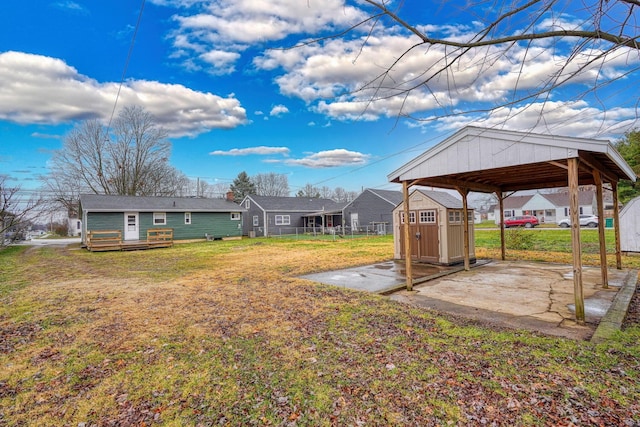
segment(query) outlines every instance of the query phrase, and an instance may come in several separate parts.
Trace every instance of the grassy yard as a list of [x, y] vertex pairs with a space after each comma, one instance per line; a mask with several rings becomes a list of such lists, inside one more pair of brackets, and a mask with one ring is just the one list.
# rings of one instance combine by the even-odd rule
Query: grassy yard
[[[182, 244], [166, 249], [132, 252], [89, 253], [83, 250], [13, 247], [0, 254], [0, 426], [239, 425], [317, 426], [426, 425], [632, 425], [640, 423], [640, 328], [634, 326], [620, 333], [607, 346], [547, 337], [523, 331], [494, 330], [453, 317], [400, 305], [380, 296], [321, 285], [295, 278], [303, 274], [388, 260], [393, 252], [391, 236], [369, 238], [317, 241], [266, 239]], [[508, 250], [508, 257], [570, 259], [570, 253], [533, 248], [524, 251]], [[490, 230], [477, 231], [479, 256], [495, 253], [495, 239]], [[637, 261], [624, 257], [625, 267]]]

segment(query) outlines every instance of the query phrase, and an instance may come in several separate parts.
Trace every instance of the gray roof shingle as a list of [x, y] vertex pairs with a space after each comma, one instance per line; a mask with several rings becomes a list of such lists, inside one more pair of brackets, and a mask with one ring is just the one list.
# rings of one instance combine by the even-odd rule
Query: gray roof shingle
[[226, 199], [204, 198], [164, 197], [134, 196], [103, 195], [91, 194], [82, 194], [80, 197], [80, 204], [84, 211], [118, 212], [123, 211], [152, 211], [173, 212], [177, 211], [202, 212], [235, 212], [244, 211], [245, 209], [237, 204]]
[[266, 211], [293, 212], [309, 212], [332, 211], [340, 211], [344, 206], [344, 204], [336, 202], [330, 199], [320, 198], [296, 197], [286, 197], [266, 196], [250, 195], [249, 198]]

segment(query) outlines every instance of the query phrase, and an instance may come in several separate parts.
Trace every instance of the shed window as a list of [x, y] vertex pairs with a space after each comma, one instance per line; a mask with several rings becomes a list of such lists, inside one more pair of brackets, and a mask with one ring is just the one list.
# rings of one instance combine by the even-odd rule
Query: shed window
[[449, 223], [460, 223], [461, 221], [461, 212], [456, 210], [452, 211], [449, 211], [448, 215], [449, 219]]
[[419, 219], [420, 223], [435, 223], [436, 221], [436, 211], [434, 210], [425, 210], [419, 212]]
[[184, 217], [184, 221], [185, 225], [190, 225], [191, 223], [191, 213], [189, 212], [185, 212]]
[[290, 215], [275, 215], [275, 225], [290, 225]]
[[245, 207], [246, 209], [250, 209], [250, 199], [247, 198], [245, 201]]
[[[410, 211], [409, 214], [410, 223], [413, 224], [417, 223], [416, 222], [416, 215], [415, 211]], [[404, 224], [405, 222], [405, 213], [406, 212], [402, 211], [400, 213], [400, 218], [401, 224]]]
[[230, 217], [230, 219], [236, 221], [240, 220], [241, 216], [240, 212], [231, 212]]
[[253, 218], [253, 226], [258, 226], [259, 224], [259, 219], [258, 215], [254, 215]]
[[156, 225], [166, 225], [166, 213], [164, 212], [154, 212], [153, 215], [153, 224]]

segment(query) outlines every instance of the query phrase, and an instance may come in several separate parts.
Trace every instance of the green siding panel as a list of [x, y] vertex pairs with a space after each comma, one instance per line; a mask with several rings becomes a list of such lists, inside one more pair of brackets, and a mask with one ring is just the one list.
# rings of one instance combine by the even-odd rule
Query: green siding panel
[[107, 213], [89, 212], [87, 218], [87, 231], [114, 230], [119, 230], [124, 233], [124, 213], [122, 212]]
[[[146, 239], [148, 229], [173, 228], [174, 240], [204, 239], [206, 233], [216, 238], [242, 236], [242, 220], [231, 220], [230, 212], [195, 212], [191, 214], [191, 224], [185, 224], [185, 217], [184, 212], [166, 212], [166, 225], [153, 225], [153, 212], [139, 212], [139, 219], [140, 239]], [[110, 230], [120, 230], [124, 234], [124, 212], [106, 213], [92, 212], [87, 215], [87, 231]]]

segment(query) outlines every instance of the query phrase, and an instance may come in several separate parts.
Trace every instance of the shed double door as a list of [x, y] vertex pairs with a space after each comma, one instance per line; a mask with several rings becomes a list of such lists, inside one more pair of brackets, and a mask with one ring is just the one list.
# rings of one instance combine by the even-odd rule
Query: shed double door
[[[437, 211], [431, 211], [435, 213], [427, 217], [419, 211], [410, 212], [412, 221], [409, 225], [409, 231], [411, 243], [411, 258], [419, 261], [432, 262], [439, 262], [440, 258]], [[400, 245], [402, 258], [405, 258], [405, 249], [404, 228], [407, 224], [400, 224]]]

